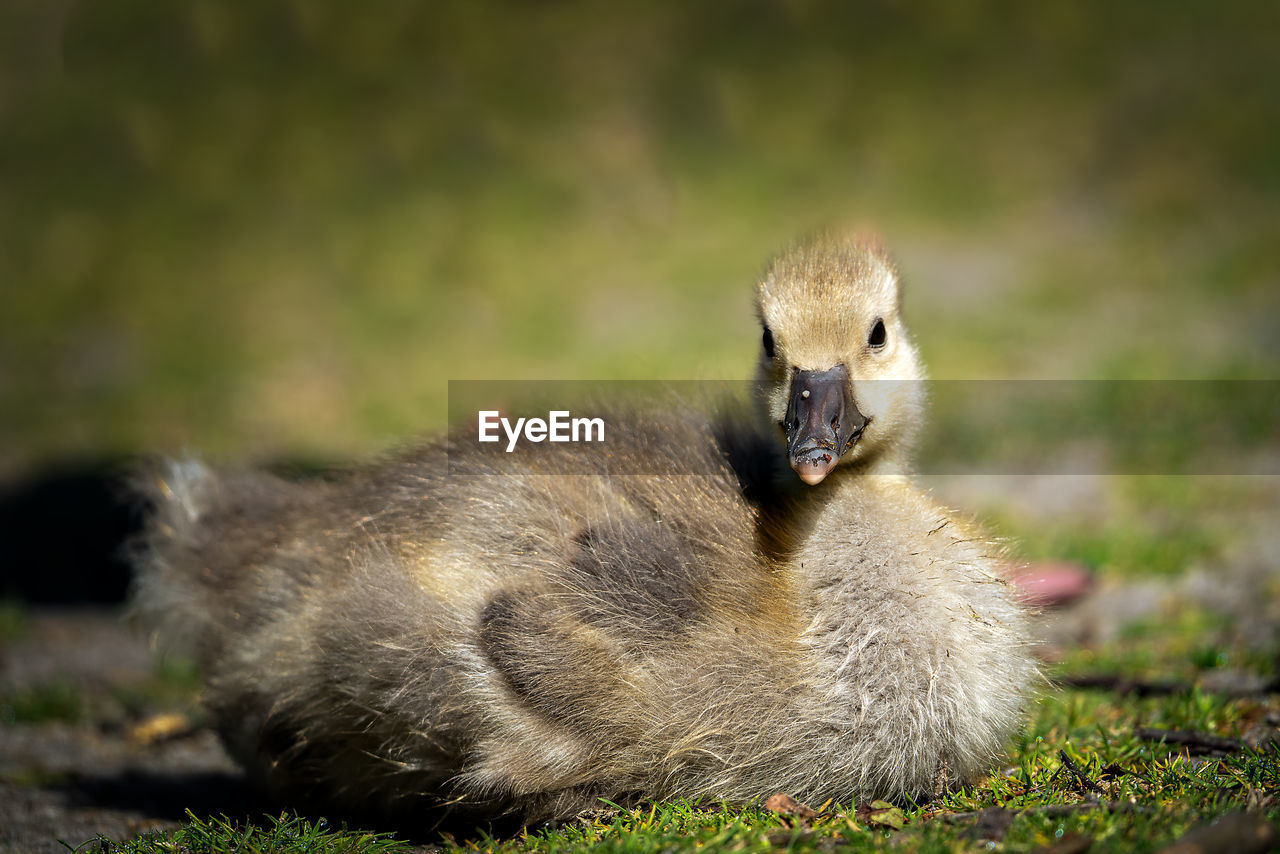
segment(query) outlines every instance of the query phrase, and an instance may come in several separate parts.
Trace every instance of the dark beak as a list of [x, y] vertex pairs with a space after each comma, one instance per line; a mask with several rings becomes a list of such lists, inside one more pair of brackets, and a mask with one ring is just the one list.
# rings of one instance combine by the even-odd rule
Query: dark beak
[[848, 451], [859, 439], [869, 420], [858, 410], [853, 398], [848, 371], [842, 364], [825, 371], [795, 371], [792, 378], [790, 398], [783, 427], [786, 433], [791, 466], [808, 485], [815, 485], [823, 480], [835, 465], [839, 457]]

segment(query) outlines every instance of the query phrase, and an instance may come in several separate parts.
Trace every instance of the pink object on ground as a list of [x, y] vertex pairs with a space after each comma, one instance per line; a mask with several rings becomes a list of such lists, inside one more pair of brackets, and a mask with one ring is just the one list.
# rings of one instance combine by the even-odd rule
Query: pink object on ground
[[1065, 562], [1044, 561], [1025, 564], [1013, 570], [1009, 576], [1019, 599], [1026, 604], [1043, 607], [1052, 607], [1067, 604], [1085, 595], [1093, 587], [1093, 576], [1087, 569], [1079, 565]]

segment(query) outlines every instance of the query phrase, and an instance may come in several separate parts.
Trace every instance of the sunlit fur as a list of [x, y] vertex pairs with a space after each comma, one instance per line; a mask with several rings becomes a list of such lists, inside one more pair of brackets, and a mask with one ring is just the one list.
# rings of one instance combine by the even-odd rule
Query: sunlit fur
[[[998, 550], [897, 475], [868, 475], [847, 464], [810, 490], [786, 467], [775, 405], [769, 419], [702, 415], [689, 406], [630, 426], [610, 449], [619, 475], [501, 475], [465, 448], [440, 442], [331, 479], [294, 483], [257, 473], [217, 473], [196, 463], [170, 464], [147, 476], [156, 510], [138, 560], [135, 606], [166, 641], [192, 648], [207, 676], [206, 703], [229, 749], [249, 770], [291, 798], [417, 816], [439, 808], [546, 818], [639, 798], [694, 797], [751, 803], [780, 790], [809, 801], [926, 798], [985, 772], [1019, 723], [1033, 669], [1027, 654], [1024, 617], [1000, 577]], [[920, 404], [913, 394], [871, 395], [864, 384], [886, 370], [898, 378], [920, 375], [899, 319], [896, 278], [881, 254], [855, 243], [824, 239], [799, 246], [773, 264], [760, 289], [761, 310], [777, 335], [779, 363], [765, 368], [785, 393], [785, 368], [845, 361], [871, 417], [865, 448], [903, 460]], [[889, 325], [889, 349], [877, 357], [860, 351], [875, 315]], [[573, 447], [549, 448], [543, 471], [571, 468]], [[695, 474], [643, 474], [655, 453]], [[446, 454], [470, 472], [450, 475]]]

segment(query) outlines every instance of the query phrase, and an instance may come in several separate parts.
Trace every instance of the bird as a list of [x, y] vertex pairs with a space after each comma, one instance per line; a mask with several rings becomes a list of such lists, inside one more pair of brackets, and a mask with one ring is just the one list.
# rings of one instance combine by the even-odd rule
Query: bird
[[205, 676], [203, 700], [224, 744], [251, 777], [289, 800], [386, 815], [513, 816], [527, 822], [568, 818], [600, 807], [674, 798], [754, 804], [779, 791], [810, 801], [926, 800], [986, 774], [1024, 718], [1036, 672], [1028, 641], [1028, 615], [1004, 580], [1002, 547], [913, 484], [908, 471], [912, 443], [923, 413], [922, 367], [903, 323], [898, 272], [880, 242], [844, 233], [821, 233], [798, 241], [771, 260], [757, 284], [756, 307], [763, 328], [754, 399], [741, 408], [682, 401], [652, 412], [616, 410], [602, 469], [583, 472], [581, 446], [543, 444], [524, 470], [458, 432], [322, 478], [293, 480], [246, 468], [218, 469], [191, 458], [146, 467], [139, 486], [153, 507], [135, 554], [133, 610], [165, 648], [189, 651]]

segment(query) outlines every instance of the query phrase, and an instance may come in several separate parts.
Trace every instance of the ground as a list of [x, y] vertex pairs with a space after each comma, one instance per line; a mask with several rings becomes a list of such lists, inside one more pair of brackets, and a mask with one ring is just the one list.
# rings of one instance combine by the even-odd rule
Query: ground
[[[1140, 545], [1112, 542], [1113, 555], [1091, 568], [1091, 590], [1074, 602], [1043, 610], [1036, 623], [1047, 676], [1026, 729], [987, 782], [927, 805], [808, 805], [818, 812], [665, 805], [635, 812], [610, 810], [564, 827], [533, 828], [499, 842], [482, 830], [451, 828], [451, 836], [373, 825], [371, 831], [410, 833], [399, 838], [404, 846], [461, 846], [523, 851], [603, 845], [628, 850], [680, 850], [713, 844], [741, 850], [774, 848], [952, 850], [992, 840], [1010, 851], [1032, 850], [1062, 839], [1093, 840], [1094, 850], [1153, 850], [1207, 820], [1243, 811], [1243, 828], [1229, 822], [1213, 832], [1259, 832], [1280, 813], [1280, 682], [1276, 675], [1280, 606], [1280, 575], [1275, 568], [1276, 534], [1262, 517], [1240, 512], [1259, 503], [1258, 482], [1216, 484], [1219, 502], [1235, 492], [1233, 542], [1187, 540], [1177, 572], [1135, 575], [1114, 564]], [[156, 661], [145, 640], [116, 608], [57, 609], [10, 606], [5, 612], [0, 690], [0, 852], [60, 851], [102, 838], [125, 842], [147, 832], [136, 851], [162, 851], [165, 833], [205, 834], [225, 842], [250, 828], [272, 828], [272, 816], [296, 814], [248, 786], [202, 721], [196, 674], [181, 661]], [[1047, 490], [1033, 479], [1007, 479], [1005, 485], [1023, 495], [1022, 515], [1006, 515], [1003, 526], [1028, 525], [1040, 512], [1081, 522], [1117, 484], [1107, 479], [1055, 490], [1052, 504], [1032, 499]], [[373, 848], [391, 840], [334, 831], [302, 807], [289, 839], [306, 830], [317, 847], [268, 849], [338, 851], [364, 837]], [[1177, 480], [1157, 490], [1141, 478], [1125, 490], [1164, 526], [1177, 517]], [[930, 484], [952, 503], [981, 504], [991, 496], [986, 479], [946, 478]], [[1124, 526], [1136, 532], [1157, 520], [1137, 513]], [[1127, 499], [1110, 495], [1113, 510]]]

